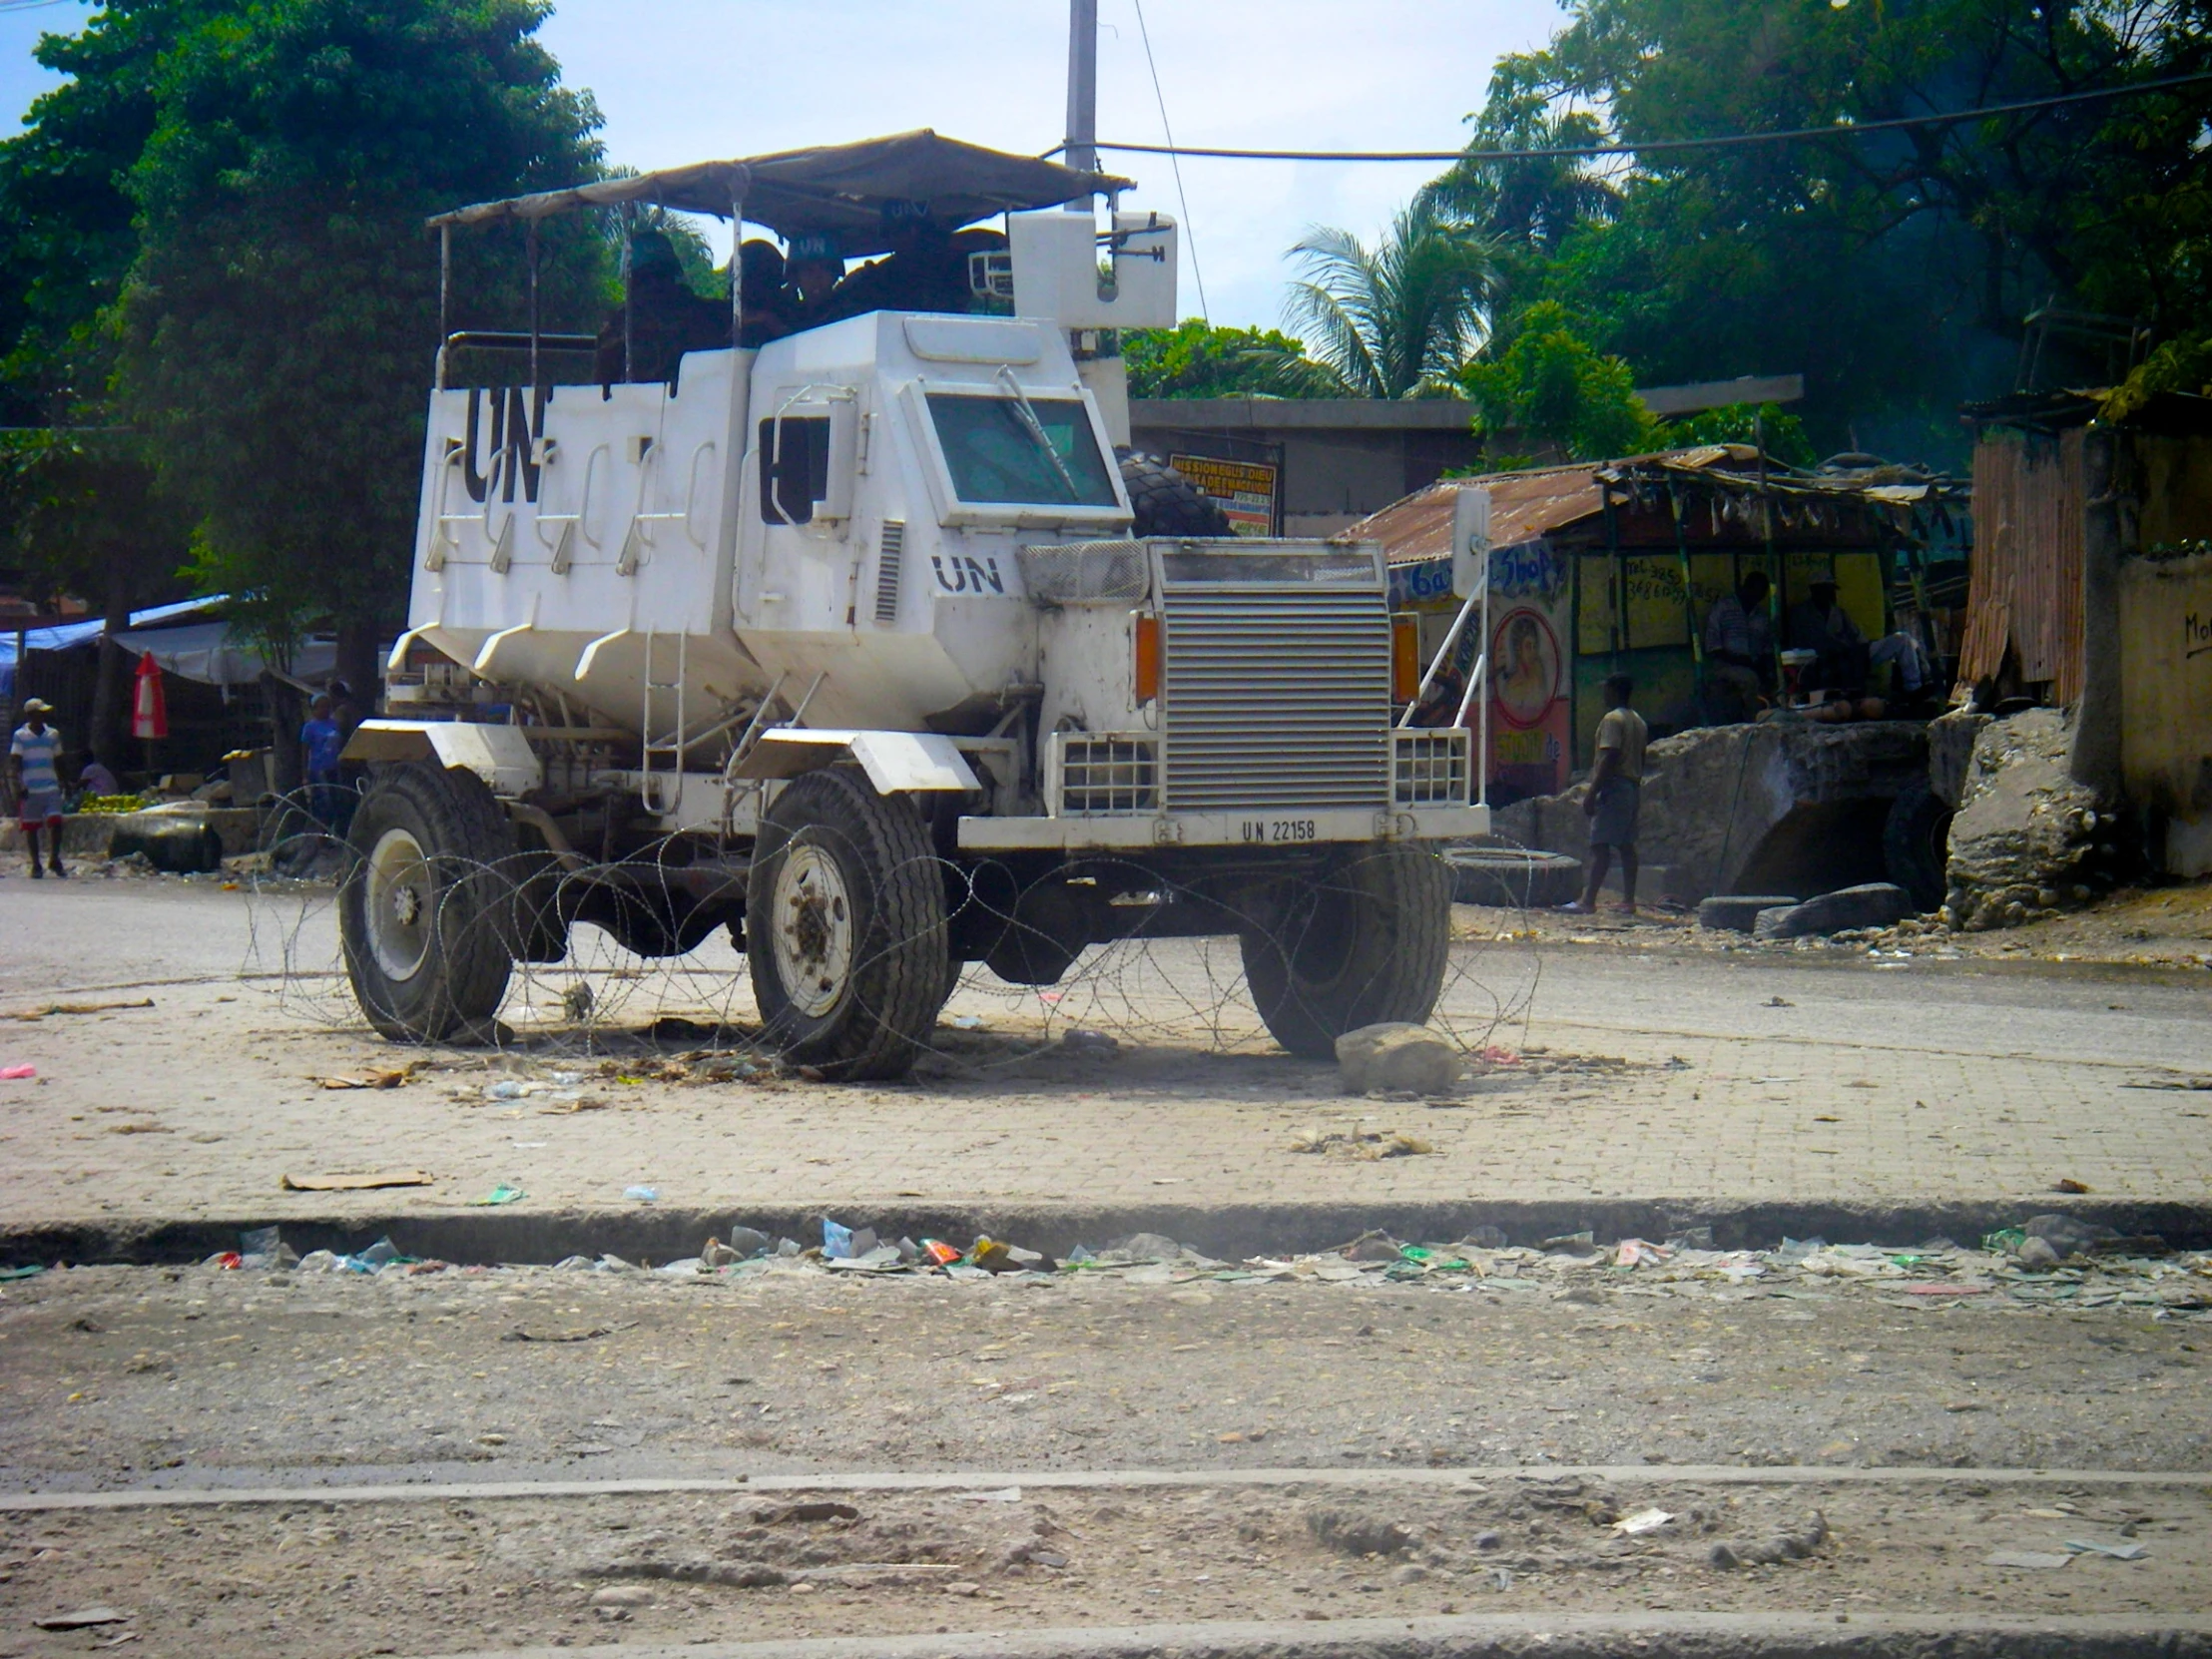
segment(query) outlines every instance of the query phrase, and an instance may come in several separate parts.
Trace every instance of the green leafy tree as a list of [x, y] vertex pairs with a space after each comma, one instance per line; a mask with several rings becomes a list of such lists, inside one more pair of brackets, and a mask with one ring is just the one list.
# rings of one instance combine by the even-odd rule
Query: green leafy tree
[[[1471, 155], [1428, 187], [1439, 205], [1484, 228], [1503, 251], [1549, 254], [1576, 229], [1617, 218], [1621, 200], [1619, 188], [1584, 159], [1537, 154], [1521, 160], [1476, 159]], [[1472, 118], [1469, 152], [1539, 152], [1578, 148], [1607, 142], [1602, 123], [1594, 113], [1562, 106], [1555, 97], [1556, 72], [1544, 54], [1509, 56], [1497, 65], [1484, 109]]]
[[[0, 442], [0, 540], [23, 579], [47, 600], [70, 594], [91, 598], [115, 633], [135, 609], [182, 595], [185, 521], [154, 487], [154, 469], [141, 436], [125, 427], [110, 395], [116, 341], [111, 310], [137, 254], [136, 207], [121, 185], [156, 123], [156, 77], [163, 44], [211, 10], [199, 0], [114, 0], [80, 37], [43, 36], [33, 56], [65, 79], [34, 102], [22, 133], [0, 145], [0, 424], [23, 429]], [[103, 646], [89, 732], [78, 734], [105, 762], [121, 767], [130, 659], [111, 639]]]
[[[1514, 278], [1516, 298], [1557, 297], [1588, 322], [1595, 346], [1630, 359], [1645, 383], [1797, 370], [1809, 380], [1808, 425], [1825, 446], [1955, 445], [1954, 404], [2010, 385], [2024, 313], [2047, 302], [2141, 319], [2168, 337], [2202, 327], [2212, 300], [2212, 218], [2201, 141], [2212, 91], [2202, 86], [1896, 132], [1646, 155], [1620, 181], [1612, 215], [1585, 214]], [[2205, 0], [1572, 0], [1569, 22], [1545, 49], [1501, 64], [1483, 122], [1502, 132], [1540, 100], [1545, 118], [1633, 145], [1727, 133], [1835, 127], [2137, 83], [2212, 66], [2212, 4]], [[2094, 377], [2122, 371], [2098, 354], [2051, 370]]]
[[1662, 425], [1658, 433], [1660, 446], [1672, 449], [1714, 444], [1759, 444], [1771, 458], [1796, 466], [1811, 466], [1819, 459], [1800, 418], [1774, 404], [1736, 404], [1698, 411]]
[[1343, 387], [1334, 372], [1306, 357], [1303, 342], [1272, 329], [1219, 327], [1193, 316], [1172, 329], [1124, 330], [1120, 342], [1132, 396], [1151, 398], [1201, 398], [1255, 396], [1302, 397], [1343, 395]]
[[1316, 227], [1291, 250], [1304, 275], [1293, 284], [1287, 306], [1293, 326], [1312, 342], [1313, 353], [1356, 397], [1388, 398], [1453, 394], [1455, 374], [1483, 335], [1487, 304], [1497, 273], [1496, 252], [1486, 235], [1450, 215], [1436, 195], [1424, 191], [1398, 213], [1386, 235], [1371, 250], [1348, 231]]
[[1506, 468], [1567, 460], [1600, 460], [1649, 451], [1662, 443], [1662, 427], [1636, 395], [1632, 370], [1622, 358], [1598, 352], [1575, 330], [1565, 309], [1555, 301], [1538, 301], [1514, 317], [1511, 338], [1500, 352], [1462, 367], [1458, 381], [1475, 406], [1476, 431], [1491, 439], [1508, 437], [1535, 446], [1528, 454], [1493, 456], [1492, 464]]
[[[597, 114], [588, 97], [562, 89], [554, 60], [533, 37], [550, 8], [541, 0], [237, 0], [172, 37], [159, 56], [155, 123], [126, 180], [138, 209], [140, 245], [120, 306], [122, 406], [145, 432], [164, 487], [193, 507], [199, 580], [256, 595], [263, 629], [276, 639], [310, 615], [334, 619], [347, 679], [373, 680], [376, 631], [396, 625], [405, 605], [430, 361], [439, 317], [438, 258], [422, 220], [442, 207], [579, 183], [598, 172]], [[589, 325], [606, 291], [608, 238], [579, 215], [543, 232], [545, 326]], [[519, 235], [456, 234], [454, 324], [521, 320]]]

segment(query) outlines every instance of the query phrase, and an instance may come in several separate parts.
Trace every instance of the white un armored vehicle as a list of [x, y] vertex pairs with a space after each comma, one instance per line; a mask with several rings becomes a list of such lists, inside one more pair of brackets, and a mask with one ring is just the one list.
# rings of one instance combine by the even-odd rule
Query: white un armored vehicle
[[[1098, 331], [1174, 322], [1175, 226], [1153, 214], [1087, 211], [1128, 182], [921, 134], [700, 166], [464, 209], [433, 222], [446, 240], [476, 224], [523, 221], [535, 273], [539, 221], [567, 211], [661, 208], [719, 215], [802, 244], [833, 237], [839, 259], [889, 252], [872, 279], [895, 299], [901, 258], [923, 278], [959, 262], [959, 292], [927, 309], [878, 308], [771, 338], [738, 292], [720, 338], [642, 368], [634, 297], [613, 334], [448, 334], [431, 396], [408, 625], [388, 660], [385, 717], [361, 725], [346, 754], [370, 764], [341, 910], [345, 959], [362, 1009], [388, 1037], [430, 1041], [483, 1025], [499, 1008], [514, 962], [562, 960], [574, 922], [594, 923], [648, 956], [688, 951], [721, 926], [745, 947], [764, 1030], [789, 1056], [844, 1078], [897, 1075], [925, 1042], [963, 963], [978, 960], [1014, 983], [1051, 984], [1087, 945], [1130, 936], [1238, 935], [1258, 1011], [1286, 1048], [1323, 1055], [1346, 1028], [1428, 1015], [1444, 972], [1450, 889], [1429, 842], [1483, 832], [1464, 721], [1442, 728], [1401, 725], [1418, 680], [1376, 546], [1230, 538], [1210, 506], [1157, 463], [1126, 456], [1126, 386]], [[501, 364], [476, 384], [453, 384], [455, 364]]]

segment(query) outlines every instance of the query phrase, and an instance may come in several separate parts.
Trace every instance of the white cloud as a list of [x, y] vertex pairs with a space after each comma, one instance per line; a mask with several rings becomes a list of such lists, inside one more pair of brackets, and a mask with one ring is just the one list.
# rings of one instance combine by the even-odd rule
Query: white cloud
[[[640, 168], [846, 140], [922, 126], [1003, 149], [1038, 152], [1058, 142], [1064, 130], [1066, 12], [1061, 0], [564, 0], [543, 33], [571, 85], [591, 88], [606, 115], [610, 158]], [[1540, 43], [1561, 19], [1549, 0], [1150, 0], [1146, 14], [1174, 136], [1186, 144], [1255, 148], [1447, 150], [1463, 141], [1462, 117], [1479, 105], [1497, 56]], [[1435, 167], [1185, 161], [1190, 231], [1215, 319], [1236, 324], [1278, 322], [1288, 248], [1311, 223], [1341, 225], [1369, 237]], [[1157, 143], [1162, 133], [1132, 0], [1101, 0], [1099, 132], [1103, 138]], [[39, 29], [80, 27], [81, 5], [0, 14], [0, 108], [23, 109], [49, 79], [28, 58]], [[1107, 156], [1107, 164], [1140, 181], [1134, 204], [1178, 213], [1172, 169], [1165, 157]], [[1182, 308], [1195, 312], [1199, 297], [1186, 257]]]

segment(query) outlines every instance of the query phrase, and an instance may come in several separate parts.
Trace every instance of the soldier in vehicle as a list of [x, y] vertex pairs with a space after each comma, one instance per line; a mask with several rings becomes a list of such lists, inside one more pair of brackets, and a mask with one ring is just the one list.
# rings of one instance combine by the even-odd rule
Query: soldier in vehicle
[[845, 265], [833, 238], [826, 233], [804, 233], [791, 239], [785, 270], [797, 300], [797, 327], [812, 327], [857, 313], [847, 306], [842, 288]]
[[798, 330], [801, 306], [798, 294], [789, 281], [784, 255], [766, 239], [752, 239], [743, 243], [740, 254], [742, 319], [740, 345], [754, 348]]
[[628, 369], [625, 373], [626, 318], [622, 306], [613, 311], [600, 331], [596, 358], [598, 378], [604, 387], [622, 381], [668, 381], [676, 379], [682, 355], [688, 351], [724, 348], [731, 344], [731, 316], [727, 303], [699, 295], [687, 284], [673, 242], [661, 231], [644, 231], [632, 243], [627, 329]]

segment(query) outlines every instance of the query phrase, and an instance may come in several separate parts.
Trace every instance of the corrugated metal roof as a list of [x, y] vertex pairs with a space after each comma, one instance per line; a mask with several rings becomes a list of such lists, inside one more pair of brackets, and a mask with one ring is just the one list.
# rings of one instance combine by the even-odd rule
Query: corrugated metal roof
[[2083, 564], [2084, 430], [2076, 425], [2051, 438], [2031, 431], [2015, 436], [1986, 436], [1975, 447], [1973, 462], [1976, 545], [1971, 563], [1967, 621], [1957, 673], [1961, 688], [1999, 676], [2008, 647], [2016, 653], [2021, 680], [2048, 684], [2056, 702], [2070, 703], [2080, 696], [2082, 672], [2081, 576]]
[[1382, 542], [1392, 565], [1449, 557], [1453, 500], [1459, 487], [1479, 485], [1488, 488], [1491, 502], [1490, 539], [1493, 547], [1509, 547], [1558, 530], [1597, 514], [1602, 508], [1602, 479], [1630, 469], [1705, 473], [1757, 469], [1760, 454], [1752, 445], [1714, 444], [1612, 461], [1448, 479], [1422, 489], [1341, 531], [1336, 539]]

